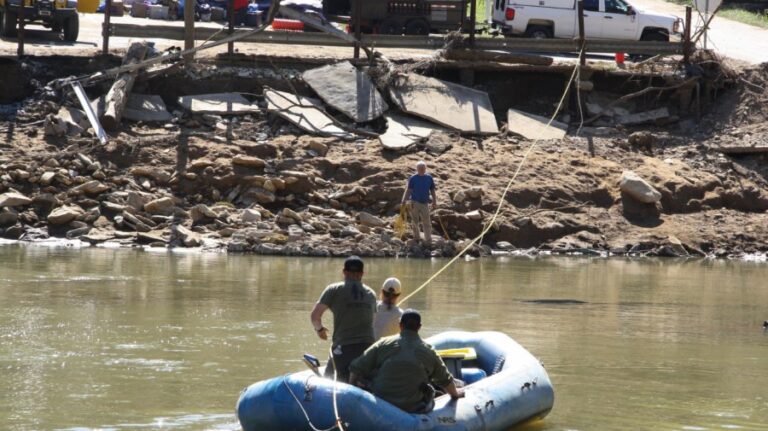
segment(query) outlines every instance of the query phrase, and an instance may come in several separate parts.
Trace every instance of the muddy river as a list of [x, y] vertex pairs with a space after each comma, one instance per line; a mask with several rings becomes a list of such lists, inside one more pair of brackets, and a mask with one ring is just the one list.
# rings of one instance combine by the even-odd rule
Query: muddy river
[[[302, 369], [301, 354], [308, 351], [322, 357], [328, 346], [317, 339], [308, 321], [308, 312], [324, 286], [340, 277], [340, 260], [207, 254], [171, 254], [164, 252], [7, 245], [0, 247], [0, 428], [10, 430], [140, 430], [145, 429], [238, 430], [234, 408], [239, 392], [250, 382]], [[458, 263], [407, 304], [423, 311], [425, 336], [449, 329], [504, 331], [544, 361], [557, 393], [554, 410], [545, 420], [525, 427], [537, 430], [653, 429], [658, 430], [768, 429], [768, 335], [760, 326], [768, 317], [768, 264], [743, 262], [564, 258], [500, 258]], [[377, 288], [386, 277], [399, 276], [406, 291], [415, 287], [446, 261], [368, 259], [366, 281]]]

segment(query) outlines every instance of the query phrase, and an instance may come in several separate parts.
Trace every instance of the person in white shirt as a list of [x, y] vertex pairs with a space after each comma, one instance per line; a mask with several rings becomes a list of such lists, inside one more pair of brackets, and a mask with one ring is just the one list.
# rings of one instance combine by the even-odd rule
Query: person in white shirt
[[374, 331], [374, 338], [377, 340], [384, 337], [400, 334], [399, 322], [404, 310], [397, 306], [401, 292], [401, 282], [396, 278], [392, 277], [385, 280], [382, 286], [380, 294], [380, 299], [377, 303], [377, 309], [375, 314], [373, 323]]

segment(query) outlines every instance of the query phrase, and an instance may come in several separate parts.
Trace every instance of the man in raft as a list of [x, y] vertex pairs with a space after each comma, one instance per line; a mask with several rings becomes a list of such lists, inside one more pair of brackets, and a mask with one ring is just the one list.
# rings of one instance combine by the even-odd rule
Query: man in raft
[[400, 321], [401, 334], [390, 337], [386, 337], [378, 341], [370, 347], [350, 365], [350, 384], [360, 384], [363, 379], [373, 379], [371, 387], [373, 394], [410, 413], [427, 413], [434, 408], [434, 389], [430, 384], [442, 387], [454, 400], [464, 396], [463, 389], [457, 388], [453, 378], [434, 348], [420, 339], [418, 332], [421, 327], [421, 315], [415, 310], [409, 309], [404, 311]]
[[322, 317], [326, 310], [330, 309], [333, 314], [332, 354], [325, 371], [325, 377], [334, 378], [334, 366], [337, 371], [337, 381], [347, 382], [349, 378], [349, 364], [363, 353], [375, 340], [373, 330], [373, 317], [376, 310], [376, 295], [372, 289], [362, 283], [362, 279], [364, 272], [364, 263], [358, 256], [351, 256], [345, 260], [343, 269], [344, 281], [332, 284], [326, 287], [312, 311], [310, 316], [311, 322], [319, 338], [323, 340], [328, 340], [328, 329], [323, 326]]

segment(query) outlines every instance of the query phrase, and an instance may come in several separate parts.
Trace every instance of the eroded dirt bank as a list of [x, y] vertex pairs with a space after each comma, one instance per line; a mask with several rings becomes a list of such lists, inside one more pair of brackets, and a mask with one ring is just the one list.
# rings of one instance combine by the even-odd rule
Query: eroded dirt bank
[[[140, 91], [162, 95], [175, 119], [159, 126], [128, 122], [103, 146], [88, 131], [60, 136], [44, 135], [45, 116], [59, 111], [60, 99], [43, 88], [44, 81], [67, 71], [46, 71], [33, 61], [17, 71], [29, 88], [26, 100], [3, 105], [0, 150], [0, 233], [4, 238], [30, 240], [51, 237], [77, 238], [90, 243], [116, 242], [128, 246], [143, 244], [274, 254], [324, 256], [354, 253], [366, 256], [452, 256], [490, 220], [505, 186], [532, 141], [508, 133], [481, 139], [440, 132], [405, 152], [385, 151], [377, 139], [344, 140], [311, 136], [262, 112], [232, 117], [185, 114], [173, 106], [175, 96], [200, 93], [201, 86], [231, 86], [230, 90], [259, 95], [264, 84], [288, 88], [274, 70], [217, 69], [215, 77], [206, 69], [136, 84]], [[765, 154], [726, 155], [714, 149], [726, 145], [768, 144], [768, 64], [739, 72], [731, 87], [720, 91], [698, 125], [690, 116], [663, 126], [616, 127], [602, 118], [603, 127], [586, 127], [575, 136], [578, 124], [572, 117], [568, 136], [560, 141], [540, 141], [507, 196], [499, 220], [472, 253], [481, 254], [496, 250], [532, 249], [568, 252], [690, 256], [729, 256], [768, 251], [768, 187]], [[430, 249], [398, 236], [393, 227], [406, 181], [418, 159], [426, 161], [438, 184], [438, 209], [433, 214], [433, 232], [438, 239]], [[642, 203], [619, 188], [622, 174], [630, 169], [661, 193], [657, 203]], [[550, 101], [529, 102], [550, 110]], [[103, 65], [94, 60], [90, 66], [94, 71]]]

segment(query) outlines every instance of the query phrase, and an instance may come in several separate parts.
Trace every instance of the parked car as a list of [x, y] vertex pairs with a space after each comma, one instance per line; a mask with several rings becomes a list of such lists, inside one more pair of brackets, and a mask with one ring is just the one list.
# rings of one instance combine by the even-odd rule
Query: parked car
[[[24, 15], [26, 23], [39, 23], [57, 33], [63, 32], [64, 41], [76, 41], [79, 33], [79, 21], [76, 0], [24, 0]], [[17, 18], [22, 0], [0, 0], [0, 34], [4, 37], [15, 37], [17, 33]]]
[[[661, 41], [680, 40], [684, 22], [678, 17], [641, 10], [625, 0], [584, 0], [584, 29], [586, 39], [604, 39]], [[493, 0], [493, 24], [507, 36], [520, 35], [536, 38], [576, 38], [579, 32], [576, 0]]]

